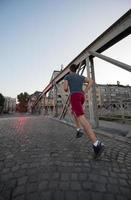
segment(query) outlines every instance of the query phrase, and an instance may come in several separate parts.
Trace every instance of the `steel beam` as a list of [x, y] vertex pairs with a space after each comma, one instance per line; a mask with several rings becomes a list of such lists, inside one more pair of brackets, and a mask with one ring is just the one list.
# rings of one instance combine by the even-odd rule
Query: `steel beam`
[[[120, 40], [125, 37], [131, 34], [131, 9], [126, 13], [113, 24], [104, 32], [93, 42], [85, 49], [73, 60], [68, 64], [68, 66], [55, 77], [54, 80], [56, 83], [63, 79], [63, 78], [69, 71], [69, 66], [74, 63], [78, 65], [79, 63], [83, 61], [90, 55], [89, 51], [93, 51], [101, 53], [102, 52], [112, 46]], [[47, 93], [50, 89], [52, 87], [52, 83], [50, 83], [43, 91], [43, 93]]]
[[57, 83], [63, 79], [65, 75], [69, 73], [69, 69], [70, 65], [74, 63], [78, 65], [80, 63], [86, 60], [87, 57], [90, 56], [89, 50], [90, 51], [96, 52], [100, 53], [112, 46], [119, 41], [127, 36], [131, 33], [131, 9], [130, 9], [120, 18], [113, 24], [104, 32], [93, 42], [86, 48], [75, 58], [68, 64], [66, 68], [61, 71], [47, 86], [37, 100], [34, 106], [36, 105], [43, 95], [44, 94], [46, 94], [53, 86], [53, 82], [55, 82]]
[[117, 60], [113, 59], [109, 57], [96, 52], [90, 51], [89, 52], [90, 54], [101, 59], [106, 61], [117, 66], [130, 72], [131, 72], [131, 65], [126, 64]]
[[102, 52], [115, 44], [122, 39], [131, 34], [131, 9], [126, 13], [113, 24], [105, 31], [93, 42], [77, 56], [72, 62], [73, 63], [77, 64], [83, 60], [85, 60], [89, 54], [88, 52], [89, 50], [101, 53]]

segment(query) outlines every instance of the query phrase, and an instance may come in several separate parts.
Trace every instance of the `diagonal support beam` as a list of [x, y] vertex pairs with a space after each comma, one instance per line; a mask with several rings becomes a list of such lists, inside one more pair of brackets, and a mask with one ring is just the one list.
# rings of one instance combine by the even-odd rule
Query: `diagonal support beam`
[[131, 72], [131, 65], [126, 64], [117, 60], [111, 58], [107, 56], [101, 54], [93, 51], [89, 51], [90, 54], [101, 59], [106, 61], [117, 66], [130, 72]]

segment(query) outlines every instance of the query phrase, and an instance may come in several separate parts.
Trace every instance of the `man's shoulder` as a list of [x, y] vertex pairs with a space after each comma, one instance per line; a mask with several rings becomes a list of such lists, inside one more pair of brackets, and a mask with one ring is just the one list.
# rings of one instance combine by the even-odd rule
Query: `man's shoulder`
[[85, 79], [85, 76], [77, 74], [79, 75], [77, 76], [81, 79]]
[[85, 79], [85, 77], [81, 75], [74, 73], [70, 74], [67, 74], [64, 78], [65, 80], [74, 79], [76, 76], [77, 78], [78, 79]]
[[68, 80], [70, 74], [66, 74], [68, 75], [65, 75], [64, 80]]
[[68, 73], [70, 74], [65, 75], [64, 79], [67, 80], [67, 79], [71, 79], [73, 76], [73, 74]]

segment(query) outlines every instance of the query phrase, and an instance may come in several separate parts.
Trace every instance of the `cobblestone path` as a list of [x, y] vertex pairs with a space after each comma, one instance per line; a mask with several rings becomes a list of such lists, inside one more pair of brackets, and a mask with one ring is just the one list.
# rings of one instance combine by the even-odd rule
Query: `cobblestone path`
[[78, 139], [75, 138], [75, 129], [57, 121], [41, 116], [21, 116], [23, 117], [1, 118], [0, 121], [0, 200], [131, 200], [131, 144], [98, 134], [98, 138], [102, 139], [106, 146], [105, 152], [99, 160], [93, 160], [92, 155], [92, 146], [90, 141], [84, 136]]

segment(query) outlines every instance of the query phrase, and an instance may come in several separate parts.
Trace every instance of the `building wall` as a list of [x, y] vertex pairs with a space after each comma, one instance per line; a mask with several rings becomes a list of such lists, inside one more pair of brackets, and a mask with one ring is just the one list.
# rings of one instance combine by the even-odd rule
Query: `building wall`
[[131, 100], [131, 86], [127, 86], [113, 85], [98, 85], [97, 88], [97, 92], [99, 89], [99, 96], [100, 94], [99, 98], [101, 102], [100, 106], [101, 104], [101, 106], [106, 103], [117, 102], [123, 101], [127, 101]]
[[4, 105], [4, 109], [3, 112], [8, 113], [15, 112], [16, 110], [16, 99], [14, 98], [8, 97], [4, 97], [5, 99]]

